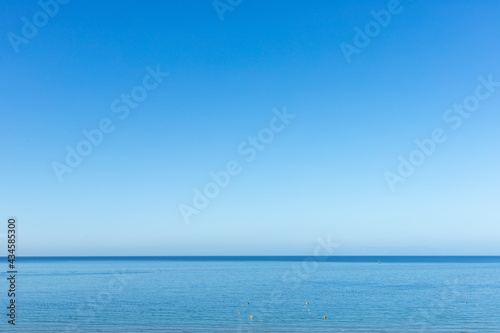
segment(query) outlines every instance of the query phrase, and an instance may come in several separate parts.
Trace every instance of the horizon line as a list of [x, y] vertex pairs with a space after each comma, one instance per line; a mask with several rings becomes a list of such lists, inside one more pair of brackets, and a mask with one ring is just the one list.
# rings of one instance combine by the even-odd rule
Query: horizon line
[[[186, 258], [194, 257], [199, 258], [215, 258], [213, 257], [222, 258], [259, 257], [267, 258], [274, 257], [278, 258], [281, 257], [287, 258], [288, 257], [305, 257], [332, 258], [359, 257], [500, 257], [500, 254], [490, 255], [421, 255], [417, 254], [407, 255], [389, 255], [383, 254], [385, 255], [317, 255], [319, 256], [311, 255], [16, 255], [16, 259], [23, 258], [93, 258], [91, 257], [100, 258], [104, 257], [113, 258], [127, 257], [130, 258]], [[9, 257], [0, 255], [0, 258], [7, 258]]]

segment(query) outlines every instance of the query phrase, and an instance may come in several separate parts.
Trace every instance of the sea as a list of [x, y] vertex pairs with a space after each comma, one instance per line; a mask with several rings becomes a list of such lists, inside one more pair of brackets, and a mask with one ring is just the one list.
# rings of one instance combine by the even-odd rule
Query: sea
[[0, 331], [35, 332], [500, 332], [500, 257], [338, 257], [296, 257], [21, 257], [16, 260], [15, 289], [15, 325], [9, 324], [10, 284], [7, 264], [3, 265], [0, 287], [1, 316]]

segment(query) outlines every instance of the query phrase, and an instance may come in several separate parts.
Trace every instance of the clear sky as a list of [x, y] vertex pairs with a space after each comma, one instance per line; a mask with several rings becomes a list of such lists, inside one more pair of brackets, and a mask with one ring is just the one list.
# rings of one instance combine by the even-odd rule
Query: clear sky
[[[19, 254], [32, 255], [312, 255], [318, 237], [330, 236], [340, 245], [337, 254], [475, 254], [500, 255], [499, 155], [500, 86], [480, 82], [500, 80], [499, 1], [392, 1], [221, 1], [216, 9], [211, 1], [78, 1], [46, 6], [49, 16], [36, 0], [4, 1], [1, 12], [0, 75], [0, 107], [2, 116], [0, 209], [3, 220], [14, 214], [19, 220]], [[209, 173], [225, 170], [228, 163], [237, 163], [238, 174], [230, 175], [230, 182], [200, 210], [193, 206], [194, 188], [201, 190], [212, 181]], [[434, 129], [441, 129], [441, 139], [410, 176], [398, 174], [401, 156], [407, 160], [418, 147], [414, 141], [432, 138]], [[82, 132], [98, 128], [103, 120], [107, 131], [73, 169], [66, 163], [67, 147], [74, 149], [86, 138]], [[465, 101], [472, 104], [473, 112], [446, 111]], [[179, 207], [198, 211], [186, 224]], [[73, 171], [57, 176], [53, 165], [65, 165]], [[405, 180], [389, 186], [386, 172]], [[290, 118], [280, 122], [275, 113], [282, 114], [285, 107]], [[126, 106], [124, 100], [134, 92], [137, 100]], [[260, 134], [267, 144], [250, 142]], [[391, 9], [391, 17], [372, 14]], [[280, 131], [268, 131], [272, 122]], [[414, 162], [425, 155], [413, 154]]]

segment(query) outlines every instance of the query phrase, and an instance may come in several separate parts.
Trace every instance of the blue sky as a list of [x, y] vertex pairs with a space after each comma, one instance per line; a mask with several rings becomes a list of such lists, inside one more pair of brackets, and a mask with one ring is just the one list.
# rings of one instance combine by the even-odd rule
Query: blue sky
[[[480, 76], [500, 82], [498, 18], [498, 1], [431, 2], [402, 0], [391, 21], [347, 62], [340, 43], [354, 44], [355, 28], [363, 29], [375, 19], [371, 13], [387, 9], [390, 1], [322, 1], [294, 2], [244, 1], [224, 13], [221, 21], [211, 1], [125, 2], [72, 1], [58, 5], [58, 12], [25, 43], [12, 47], [12, 33], [22, 37], [23, 17], [30, 21], [42, 10], [37, 0], [4, 2], [1, 13], [0, 92], [3, 126], [1, 136], [2, 216], [16, 215], [19, 220], [19, 253], [29, 255], [308, 255], [315, 249], [317, 237], [331, 236], [340, 246], [337, 254], [477, 254], [500, 255], [499, 158], [500, 88], [496, 88], [456, 130], [442, 118], [446, 111], [475, 93]], [[181, 203], [192, 206], [193, 188], [201, 189], [212, 180], [208, 173], [222, 171], [229, 161], [236, 160], [242, 171], [186, 225], [178, 208]], [[442, 128], [448, 138], [402, 183], [398, 183], [392, 192], [384, 176], [386, 172], [397, 173], [399, 155], [407, 158], [417, 147], [413, 141], [430, 138], [435, 128]], [[60, 183], [53, 169], [53, 162], [65, 163], [67, 145], [74, 149], [85, 138], [81, 131], [98, 128], [101, 120], [108, 118], [115, 127]], [[249, 163], [238, 151], [238, 145], [259, 133], [283, 107], [296, 117]], [[156, 68], [169, 73], [123, 121], [111, 108], [112, 102], [141, 85], [146, 74]]]

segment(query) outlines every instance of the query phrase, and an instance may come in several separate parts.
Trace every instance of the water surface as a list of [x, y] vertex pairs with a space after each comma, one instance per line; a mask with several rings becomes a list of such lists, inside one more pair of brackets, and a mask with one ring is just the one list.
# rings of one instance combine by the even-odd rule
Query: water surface
[[[18, 260], [17, 289], [17, 330], [27, 332], [81, 331], [86, 332], [136, 332], [147, 331], [170, 332], [340, 332], [469, 332], [500, 332], [500, 257], [333, 257], [319, 261], [310, 257], [43, 257], [28, 258]], [[8, 304], [6, 292], [2, 292], [1, 304]], [[4, 314], [0, 328], [8, 328]]]

